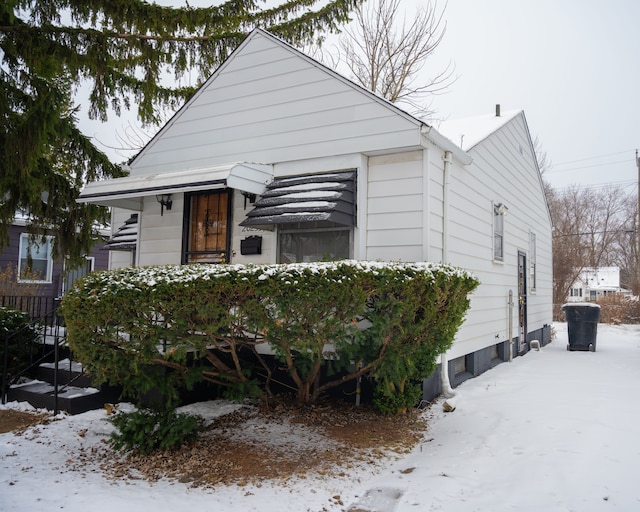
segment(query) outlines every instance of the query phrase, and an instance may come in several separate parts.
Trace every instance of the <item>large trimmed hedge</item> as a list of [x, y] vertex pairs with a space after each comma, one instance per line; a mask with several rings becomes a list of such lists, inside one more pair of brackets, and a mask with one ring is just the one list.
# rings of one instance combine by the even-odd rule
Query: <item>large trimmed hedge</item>
[[228, 386], [238, 397], [262, 391], [253, 377], [251, 364], [262, 363], [268, 376], [271, 371], [256, 346], [267, 343], [291, 376], [299, 404], [313, 402], [327, 389], [363, 375], [375, 377], [380, 395], [391, 409], [402, 410], [407, 385], [433, 373], [437, 355], [448, 349], [469, 305], [468, 294], [478, 286], [477, 280], [465, 271], [444, 265], [421, 263], [393, 263], [342, 261], [324, 263], [250, 266], [232, 265], [200, 265], [145, 267], [93, 273], [77, 282], [61, 303], [72, 351], [98, 381], [122, 385], [127, 393], [141, 394], [153, 388], [162, 391], [164, 400], [173, 401], [177, 385], [188, 385], [202, 379]]

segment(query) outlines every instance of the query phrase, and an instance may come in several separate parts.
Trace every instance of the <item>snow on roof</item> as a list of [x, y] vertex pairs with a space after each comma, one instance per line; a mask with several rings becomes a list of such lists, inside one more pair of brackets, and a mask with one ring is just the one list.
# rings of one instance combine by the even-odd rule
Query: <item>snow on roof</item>
[[436, 128], [441, 134], [448, 138], [455, 144], [465, 151], [469, 150], [510, 121], [522, 112], [522, 110], [513, 110], [502, 112], [500, 116], [490, 115], [479, 116], [445, 121], [441, 122]]
[[590, 268], [584, 269], [580, 277], [583, 283], [591, 290], [603, 289], [615, 289], [620, 287], [620, 268], [616, 266], [609, 267]]

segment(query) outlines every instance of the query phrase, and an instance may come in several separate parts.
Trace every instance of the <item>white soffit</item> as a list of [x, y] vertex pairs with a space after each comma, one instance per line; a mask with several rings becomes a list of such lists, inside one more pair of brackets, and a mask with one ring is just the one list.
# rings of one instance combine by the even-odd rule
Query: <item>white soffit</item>
[[142, 210], [142, 198], [148, 196], [209, 190], [228, 187], [259, 195], [266, 189], [266, 184], [271, 181], [273, 174], [272, 165], [249, 163], [242, 162], [222, 165], [205, 168], [125, 177], [89, 183], [83, 188], [77, 202], [113, 206], [138, 211]]

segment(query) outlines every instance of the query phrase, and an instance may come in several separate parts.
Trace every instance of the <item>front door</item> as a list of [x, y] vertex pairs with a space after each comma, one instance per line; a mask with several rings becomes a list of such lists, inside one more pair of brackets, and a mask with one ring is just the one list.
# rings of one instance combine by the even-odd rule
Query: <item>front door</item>
[[519, 340], [519, 351], [522, 352], [524, 350], [525, 346], [527, 330], [527, 296], [526, 291], [527, 287], [526, 278], [526, 254], [519, 251], [518, 254], [518, 308], [519, 328], [518, 332]]
[[186, 199], [185, 220], [186, 248], [183, 252], [183, 263], [229, 263], [231, 201], [231, 194], [229, 190], [216, 190], [210, 192], [187, 194]]

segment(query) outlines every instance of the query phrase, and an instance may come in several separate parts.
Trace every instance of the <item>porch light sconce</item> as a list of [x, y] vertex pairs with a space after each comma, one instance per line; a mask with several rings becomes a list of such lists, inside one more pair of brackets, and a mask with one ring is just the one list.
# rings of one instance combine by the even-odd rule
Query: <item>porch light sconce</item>
[[494, 206], [495, 212], [497, 214], [502, 216], [506, 216], [508, 209], [508, 208], [504, 203], [499, 203]]
[[156, 195], [156, 199], [157, 201], [161, 206], [161, 216], [163, 216], [164, 211], [165, 207], [167, 211], [171, 210], [172, 205], [172, 201], [171, 194], [164, 194], [160, 195]]
[[247, 202], [248, 200], [250, 204], [254, 204], [256, 200], [256, 194], [242, 191], [242, 194], [244, 198], [244, 209], [246, 210], [247, 206]]

